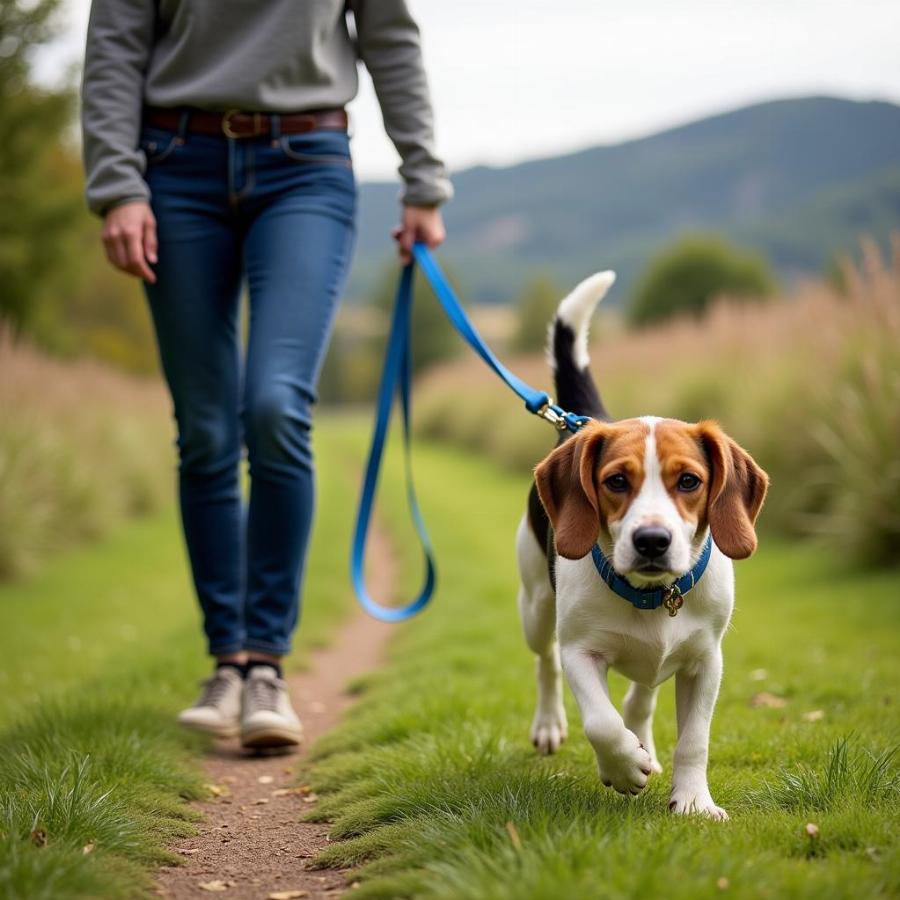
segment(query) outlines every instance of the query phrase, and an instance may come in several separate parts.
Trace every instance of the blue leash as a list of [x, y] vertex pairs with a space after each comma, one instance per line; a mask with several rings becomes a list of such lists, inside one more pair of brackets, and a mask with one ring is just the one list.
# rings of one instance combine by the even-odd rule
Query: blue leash
[[[548, 421], [559, 430], [578, 431], [590, 418], [567, 412], [553, 402], [548, 394], [531, 387], [507, 369], [485, 343], [466, 314], [449, 283], [425, 244], [418, 243], [413, 246], [413, 262], [404, 267], [397, 290], [391, 328], [377, 400], [375, 425], [355, 527], [351, 557], [351, 576], [355, 592], [363, 608], [375, 618], [388, 622], [400, 622], [420, 612], [431, 599], [436, 583], [436, 574], [432, 547], [414, 489], [410, 452], [411, 355], [410, 348], [414, 267], [418, 264], [452, 324], [471, 347], [524, 402], [528, 411]], [[399, 395], [403, 424], [403, 435], [408, 507], [422, 547], [426, 568], [424, 584], [415, 599], [403, 607], [384, 607], [371, 597], [366, 587], [364, 572], [365, 547], [390, 418], [395, 394]]]

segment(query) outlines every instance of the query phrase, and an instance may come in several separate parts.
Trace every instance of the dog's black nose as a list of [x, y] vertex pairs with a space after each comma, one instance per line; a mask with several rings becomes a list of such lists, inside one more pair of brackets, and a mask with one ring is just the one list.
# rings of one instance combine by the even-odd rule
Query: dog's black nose
[[671, 543], [672, 535], [667, 528], [657, 525], [650, 525], [637, 528], [633, 535], [633, 544], [638, 553], [649, 559], [654, 559], [663, 555], [668, 549]]

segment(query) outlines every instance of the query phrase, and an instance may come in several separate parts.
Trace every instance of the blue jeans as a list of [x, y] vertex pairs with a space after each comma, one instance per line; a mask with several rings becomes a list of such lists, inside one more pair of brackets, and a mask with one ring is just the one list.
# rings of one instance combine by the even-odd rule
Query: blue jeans
[[[185, 538], [211, 655], [251, 650], [280, 655], [288, 652], [299, 613], [299, 594], [314, 508], [314, 478], [310, 436], [317, 381], [352, 254], [356, 195], [347, 134], [337, 131], [240, 139], [192, 134], [185, 116], [178, 133], [145, 126], [141, 136], [159, 241], [156, 285], [145, 285], [178, 431], [180, 507]], [[239, 298], [245, 279], [249, 297], [249, 333], [244, 356], [239, 318]], [[248, 510], [243, 509], [238, 466], [246, 445], [251, 484]]]

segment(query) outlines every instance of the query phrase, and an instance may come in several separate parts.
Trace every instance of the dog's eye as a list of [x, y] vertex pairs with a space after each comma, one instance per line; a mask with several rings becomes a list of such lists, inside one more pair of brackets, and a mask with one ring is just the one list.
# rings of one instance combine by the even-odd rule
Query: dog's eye
[[604, 484], [610, 491], [618, 493], [624, 492], [628, 490], [629, 484], [627, 478], [621, 474], [614, 474], [605, 479]]
[[679, 491], [686, 492], [691, 492], [695, 490], [700, 486], [701, 482], [699, 477], [691, 473], [683, 473], [680, 477], [677, 486]]

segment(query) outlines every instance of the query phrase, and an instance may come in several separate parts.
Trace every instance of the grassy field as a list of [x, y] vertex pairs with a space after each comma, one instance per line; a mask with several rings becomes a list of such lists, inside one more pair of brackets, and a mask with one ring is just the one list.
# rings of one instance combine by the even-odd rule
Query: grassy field
[[[738, 896], [888, 896], [900, 889], [900, 863], [895, 846], [899, 781], [888, 753], [900, 734], [897, 705], [898, 576], [849, 571], [836, 558], [811, 547], [765, 544], [758, 558], [739, 567], [739, 608], [726, 648], [726, 676], [713, 734], [711, 780], [715, 797], [733, 816], [727, 824], [677, 820], [666, 813], [667, 772], [642, 797], [630, 802], [600, 787], [573, 708], [573, 736], [556, 758], [539, 759], [526, 739], [533, 703], [532, 666], [515, 617], [512, 537], [528, 479], [447, 449], [426, 447], [416, 450], [421, 492], [439, 555], [442, 582], [433, 609], [398, 632], [389, 668], [358, 685], [363, 701], [344, 726], [319, 744], [309, 773], [322, 799], [318, 814], [333, 819], [335, 843], [321, 862], [364, 863], [361, 897], [429, 897], [694, 896], [726, 890]], [[127, 524], [91, 546], [74, 549], [29, 578], [0, 587], [4, 626], [0, 643], [0, 897], [22, 900], [148, 896], [154, 865], [169, 858], [166, 847], [192, 827], [189, 800], [205, 791], [196, 764], [204, 742], [175, 728], [171, 714], [191, 698], [206, 666], [173, 510]], [[328, 420], [318, 434], [322, 495], [300, 648], [320, 642], [348, 607], [346, 556], [357, 481], [347, 475], [360, 455], [362, 432], [356, 422]], [[388, 466], [383, 516], [396, 536], [403, 588], [411, 588], [419, 565], [404, 521], [396, 453]], [[671, 690], [663, 689], [656, 737], [664, 764], [675, 740]], [[753, 707], [750, 699], [764, 691], [785, 705]], [[819, 827], [815, 839], [803, 831], [808, 822]]]
[[[316, 815], [333, 821], [333, 845], [320, 862], [363, 865], [361, 897], [526, 898], [732, 895], [742, 897], [895, 897], [900, 889], [900, 859], [896, 846], [900, 785], [893, 750], [900, 734], [896, 693], [900, 644], [899, 575], [848, 570], [833, 554], [790, 543], [765, 543], [755, 559], [738, 565], [738, 607], [725, 647], [726, 672], [713, 729], [710, 778], [713, 794], [733, 817], [728, 823], [673, 818], [666, 809], [675, 733], [672, 687], [663, 688], [657, 719], [657, 744], [665, 770], [637, 800], [624, 799], [601, 786], [571, 698], [567, 698], [573, 735], [557, 756], [542, 760], [527, 741], [534, 699], [533, 668], [516, 619], [513, 535], [528, 481], [463, 454], [431, 446], [417, 451], [420, 491], [439, 557], [441, 582], [433, 608], [397, 635], [390, 667], [365, 685], [364, 699], [342, 728], [319, 742], [310, 776], [322, 799]], [[403, 535], [400, 503], [387, 505], [388, 520]], [[389, 474], [387, 497], [401, 497], [396, 465]], [[417, 567], [411, 543], [400, 542], [409, 574]], [[613, 690], [620, 700], [626, 682], [616, 677]]]
[[[127, 523], [93, 545], [76, 548], [44, 566], [39, 574], [0, 587], [3, 628], [0, 632], [0, 896], [6, 900], [145, 897], [150, 893], [152, 865], [173, 857], [164, 848], [192, 827], [188, 800], [205, 793], [196, 760], [205, 742], [176, 728], [173, 713], [195, 698], [198, 680], [209, 672], [173, 509]], [[319, 519], [312, 556], [302, 638], [293, 662], [302, 665], [305, 649], [322, 641], [350, 603], [347, 581], [333, 574], [345, 571], [354, 481], [343, 458], [330, 451], [326, 434], [319, 443], [321, 488], [334, 502]]]

